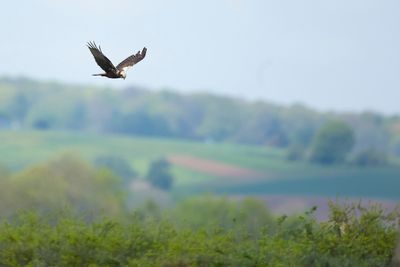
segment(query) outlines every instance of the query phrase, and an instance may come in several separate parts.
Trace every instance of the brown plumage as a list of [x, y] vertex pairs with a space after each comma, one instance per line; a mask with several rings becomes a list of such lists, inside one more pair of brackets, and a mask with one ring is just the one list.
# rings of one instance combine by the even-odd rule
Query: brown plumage
[[135, 54], [130, 56], [121, 62], [115, 67], [111, 61], [103, 54], [101, 48], [93, 42], [88, 42], [87, 46], [91, 52], [94, 57], [96, 62], [106, 73], [94, 74], [92, 76], [102, 76], [110, 78], [121, 78], [125, 79], [126, 75], [127, 69], [131, 67], [142, 60], [145, 56], [147, 51], [146, 47], [143, 48], [141, 52], [139, 51]]

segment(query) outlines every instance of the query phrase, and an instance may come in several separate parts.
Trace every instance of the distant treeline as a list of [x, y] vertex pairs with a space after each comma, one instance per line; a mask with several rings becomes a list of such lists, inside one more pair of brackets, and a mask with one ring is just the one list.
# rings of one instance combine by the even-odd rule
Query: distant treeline
[[355, 142], [353, 152], [371, 150], [383, 152], [388, 155], [400, 156], [400, 116], [390, 117], [371, 112], [357, 113], [344, 113], [318, 112], [302, 105], [282, 106], [261, 101], [251, 102], [239, 99], [200, 93], [192, 94], [181, 94], [166, 90], [151, 91], [135, 87], [120, 89], [100, 88], [48, 82], [39, 82], [23, 78], [13, 79], [3, 77], [0, 81], [0, 129], [34, 128], [39, 129], [81, 130], [132, 135], [154, 136], [203, 140], [209, 142], [227, 141], [239, 143], [280, 147], [309, 147], [322, 125], [331, 120], [346, 122], [354, 132]]

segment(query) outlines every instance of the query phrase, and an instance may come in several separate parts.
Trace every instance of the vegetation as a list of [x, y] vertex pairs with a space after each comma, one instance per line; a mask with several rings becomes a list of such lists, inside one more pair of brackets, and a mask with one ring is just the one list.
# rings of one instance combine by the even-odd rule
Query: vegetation
[[[388, 266], [392, 258], [396, 241], [396, 228], [399, 222], [398, 210], [387, 213], [377, 206], [365, 208], [358, 205], [340, 206], [332, 205], [330, 218], [326, 221], [318, 222], [313, 218], [313, 209], [300, 216], [272, 218], [263, 211], [261, 216], [247, 208], [256, 206], [260, 210], [260, 204], [252, 201], [239, 206], [225, 200], [211, 199], [184, 202], [173, 211], [166, 211], [166, 215], [156, 218], [153, 212], [143, 209], [123, 219], [100, 219], [90, 222], [65, 214], [57, 216], [50, 215], [43, 217], [33, 213], [24, 214], [0, 224], [0, 264], [6, 266], [23, 266], [27, 265], [42, 266], [341, 266]], [[185, 222], [195, 210], [201, 208], [194, 221]], [[216, 215], [210, 223], [208, 215]], [[222, 217], [218, 211], [224, 211]]]
[[152, 162], [151, 162], [146, 178], [152, 185], [163, 190], [170, 190], [173, 184], [173, 178], [171, 174], [170, 173], [170, 166], [169, 162], [165, 159], [158, 159]]
[[276, 217], [269, 212], [264, 202], [254, 199], [234, 200], [216, 197], [197, 197], [179, 201], [176, 205], [162, 209], [152, 202], [133, 210], [128, 209], [123, 184], [110, 172], [101, 167], [97, 169], [72, 154], [65, 154], [48, 162], [33, 166], [16, 173], [11, 173], [6, 168], [1, 169], [0, 204], [0, 265], [9, 266], [27, 265], [46, 266], [121, 266], [288, 266], [388, 266], [395, 247], [400, 217], [399, 210], [385, 211], [378, 205], [363, 206], [359, 204], [340, 205], [332, 203], [328, 220], [318, 222], [314, 216], [315, 207], [302, 215]]
[[311, 156], [310, 157], [312, 161], [317, 162], [322, 164], [326, 164], [341, 163], [345, 161], [347, 155], [351, 150], [354, 143], [354, 134], [352, 130], [349, 126], [342, 122], [336, 121], [332, 121], [323, 126], [318, 132], [312, 144]]
[[181, 140], [135, 137], [74, 132], [34, 131], [0, 131], [0, 165], [8, 168], [8, 172], [17, 173], [23, 169], [57, 157], [61, 153], [72, 153], [81, 157], [83, 161], [94, 162], [98, 158], [108, 154], [120, 158], [127, 162], [136, 173], [138, 180], [146, 177], [151, 162], [160, 158], [166, 158], [170, 155], [192, 156], [208, 160], [250, 169], [264, 175], [255, 180], [247, 177], [223, 177], [177, 165], [171, 164], [171, 175], [175, 178], [171, 191], [174, 196], [188, 195], [207, 192], [229, 194], [299, 194], [303, 195], [372, 197], [399, 200], [400, 176], [400, 170], [397, 166], [383, 165], [366, 167], [354, 165], [321, 166], [304, 162], [291, 162], [286, 160], [285, 150], [263, 147], [237, 145], [226, 143], [215, 143], [193, 142]]
[[65, 154], [46, 163], [34, 166], [17, 173], [8, 175], [0, 173], [0, 215], [2, 218], [15, 216], [18, 211], [23, 210], [35, 210], [42, 214], [67, 209], [76, 214], [81, 214], [89, 217], [106, 210], [106, 214], [115, 216], [121, 213], [124, 201], [123, 197], [124, 193], [122, 185], [117, 176], [106, 170], [102, 169], [96, 169], [78, 158], [75, 154]]
[[364, 150], [357, 153], [352, 160], [353, 163], [360, 166], [379, 166], [386, 165], [388, 164], [388, 160], [386, 155], [380, 152], [373, 149], [366, 149], [368, 150]]
[[[0, 79], [0, 189], [0, 266], [388, 266], [394, 253], [400, 217], [398, 209], [387, 211], [377, 204], [330, 204], [330, 216], [325, 220], [317, 220], [312, 209], [303, 214], [275, 217], [261, 200], [241, 197], [258, 194], [285, 194], [330, 196], [335, 197], [339, 195], [399, 199], [400, 173], [395, 157], [399, 155], [400, 120], [371, 113], [355, 114], [339, 114], [319, 113], [300, 106], [285, 108], [266, 103], [250, 102], [202, 94], [182, 95], [164, 91], [152, 92], [135, 88], [108, 90], [51, 83], [40, 83], [24, 79]], [[196, 166], [174, 163], [173, 157], [194, 160]], [[237, 173], [222, 174], [217, 167], [233, 168]], [[324, 165], [307, 162], [309, 157]], [[204, 192], [215, 194], [204, 197]]]
[[309, 148], [321, 126], [332, 120], [341, 121], [351, 126], [355, 139], [354, 152], [372, 148], [381, 153], [391, 156], [399, 156], [400, 122], [399, 117], [387, 117], [369, 112], [358, 114], [320, 113], [299, 105], [285, 107], [263, 102], [248, 102], [236, 99], [203, 94], [184, 95], [167, 91], [149, 91], [138, 88], [127, 88], [120, 90], [110, 90], [106, 88], [95, 88], [52, 83], [41, 83], [26, 79], [12, 79], [2, 78], [0, 82], [1, 95], [0, 100], [0, 129], [76, 130], [142, 136], [150, 136], [180, 138], [213, 142], [226, 141], [238, 143], [284, 148], [294, 146]]
[[137, 175], [137, 173], [133, 170], [131, 166], [126, 160], [121, 157], [117, 156], [106, 156], [102, 155], [102, 156], [97, 157], [94, 162], [96, 166], [106, 168], [110, 170], [116, 174], [118, 176], [123, 179], [123, 180], [125, 184], [129, 184]]

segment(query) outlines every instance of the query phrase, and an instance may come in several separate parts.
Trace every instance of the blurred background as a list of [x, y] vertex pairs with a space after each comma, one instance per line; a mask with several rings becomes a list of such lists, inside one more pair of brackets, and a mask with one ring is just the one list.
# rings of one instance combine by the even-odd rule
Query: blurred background
[[[114, 214], [145, 205], [151, 200], [160, 206], [171, 206], [190, 197], [206, 195], [220, 196], [237, 201], [250, 196], [266, 204], [272, 212], [277, 214], [302, 212], [313, 205], [318, 205], [318, 216], [326, 216], [327, 200], [377, 201], [391, 208], [400, 200], [400, 75], [400, 22], [398, 1], [257, 1], [227, 0], [211, 1], [156, 0], [152, 1], [104, 0], [60, 1], [41, 0], [31, 1], [24, 0], [4, 3], [0, 11], [0, 33], [3, 38], [0, 46], [0, 216], [11, 216], [19, 209], [47, 210], [68, 206], [77, 211]], [[86, 46], [87, 41], [95, 41], [115, 64], [146, 46], [148, 50], [146, 58], [129, 71], [127, 80], [114, 80], [90, 76], [100, 70]]]

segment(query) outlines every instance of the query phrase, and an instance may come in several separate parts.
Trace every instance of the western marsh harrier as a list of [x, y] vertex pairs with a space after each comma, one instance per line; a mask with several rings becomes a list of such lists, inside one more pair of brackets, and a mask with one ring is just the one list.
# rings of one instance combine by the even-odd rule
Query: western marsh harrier
[[135, 54], [130, 56], [121, 62], [115, 67], [111, 61], [103, 54], [101, 48], [93, 42], [88, 42], [87, 45], [94, 58], [96, 62], [106, 73], [94, 74], [92, 76], [102, 76], [110, 78], [121, 78], [125, 79], [127, 70], [134, 65], [139, 62], [145, 57], [147, 49], [148, 48], [144, 47], [141, 52], [139, 51]]

